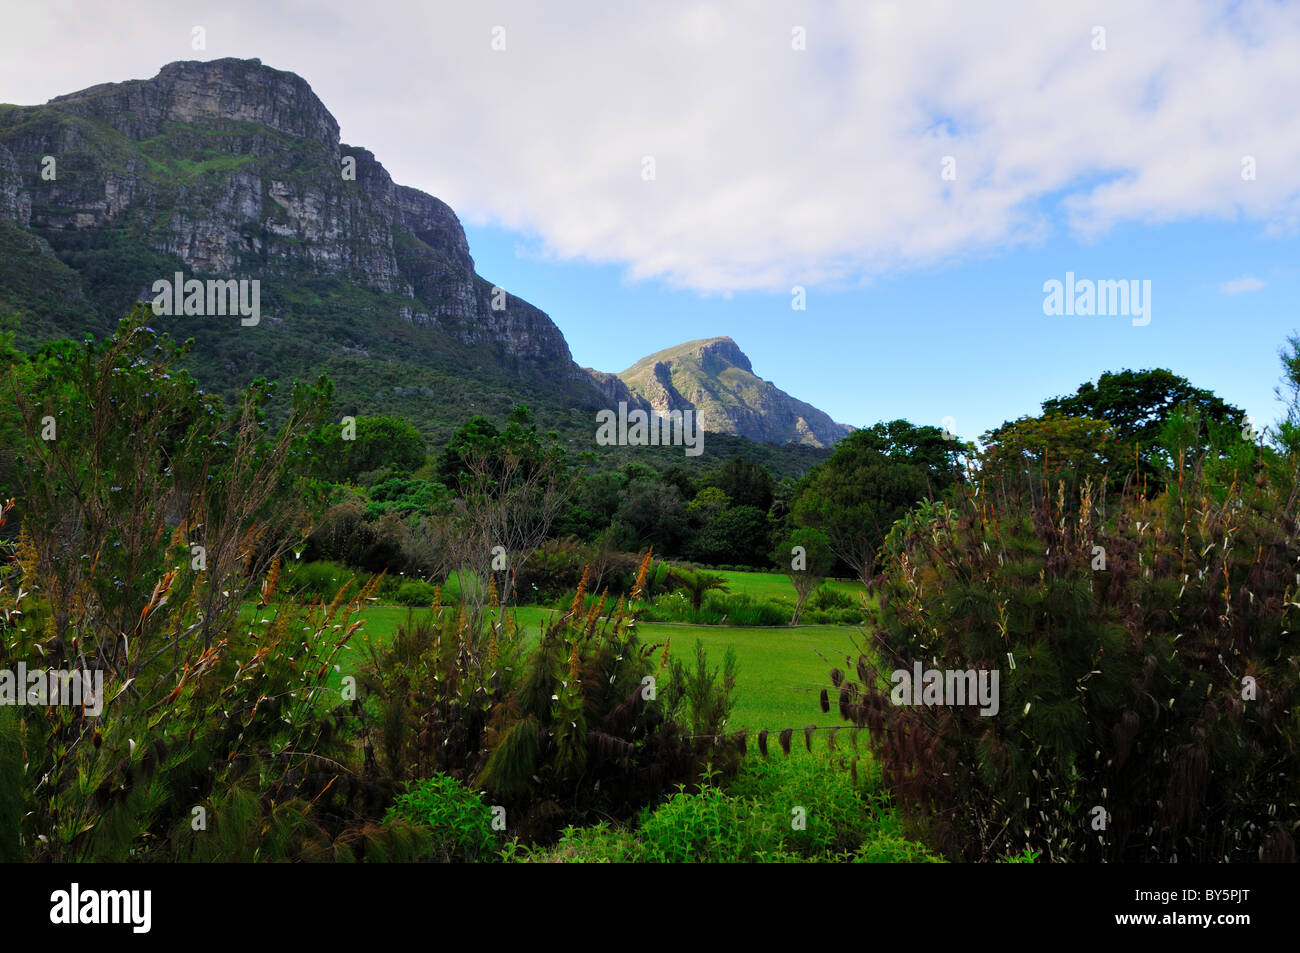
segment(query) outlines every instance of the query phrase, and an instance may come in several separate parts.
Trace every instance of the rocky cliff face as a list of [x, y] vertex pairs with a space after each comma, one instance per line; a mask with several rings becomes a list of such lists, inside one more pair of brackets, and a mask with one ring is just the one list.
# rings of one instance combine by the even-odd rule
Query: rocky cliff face
[[231, 392], [254, 377], [313, 377], [323, 369], [334, 379], [344, 412], [401, 412], [439, 436], [474, 412], [503, 414], [516, 400], [569, 423], [580, 435], [591, 429], [591, 410], [624, 402], [642, 409], [696, 409], [705, 428], [771, 441], [828, 446], [845, 428], [752, 375], [749, 360], [729, 338], [710, 339], [650, 358], [619, 376], [577, 368], [562, 333], [544, 312], [478, 276], [462, 226], [451, 208], [433, 196], [396, 184], [370, 151], [340, 141], [338, 123], [302, 78], [249, 59], [170, 63], [151, 79], [99, 85], [34, 106], [0, 106], [0, 318], [21, 311], [19, 343], [109, 330], [138, 301], [151, 301], [153, 282], [183, 272], [186, 278], [259, 279], [266, 318], [256, 333], [242, 333], [238, 324], [161, 318], [156, 323], [177, 337], [195, 337], [191, 368], [206, 386]]
[[[100, 85], [35, 106], [0, 109], [0, 215], [38, 233], [127, 229], [152, 251], [174, 260], [191, 277], [259, 277], [266, 283], [312, 276], [340, 279], [398, 299], [394, 311], [413, 325], [432, 327], [468, 346], [485, 346], [511, 359], [538, 362], [568, 381], [586, 381], [572, 361], [564, 337], [544, 313], [512, 295], [493, 307], [492, 285], [476, 275], [463, 229], [450, 207], [429, 195], [396, 184], [369, 150], [339, 142], [339, 125], [302, 78], [247, 59], [170, 63], [154, 79]], [[40, 175], [45, 155], [55, 160], [53, 177]], [[130, 301], [104, 302], [106, 309], [124, 310]]]
[[25, 228], [30, 223], [31, 200], [24, 187], [18, 165], [11, 152], [0, 144], [0, 219], [11, 221]]
[[[782, 443], [792, 442], [819, 447], [829, 447], [852, 429], [836, 422], [820, 410], [794, 398], [754, 374], [750, 360], [729, 336], [694, 341], [650, 355], [616, 376], [627, 392], [660, 415], [676, 410], [693, 410], [706, 430], [734, 434], [765, 442]], [[616, 392], [616, 386], [606, 380], [601, 388], [607, 395]]]

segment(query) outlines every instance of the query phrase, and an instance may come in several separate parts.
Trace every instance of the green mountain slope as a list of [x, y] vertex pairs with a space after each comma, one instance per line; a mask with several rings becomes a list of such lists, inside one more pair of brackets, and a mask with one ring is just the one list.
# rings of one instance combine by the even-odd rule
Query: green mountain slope
[[694, 410], [704, 429], [772, 443], [796, 443], [816, 447], [829, 447], [851, 430], [816, 408], [790, 396], [771, 383], [754, 375], [749, 359], [729, 336], [691, 341], [647, 356], [616, 376], [628, 390], [660, 415], [675, 410]]

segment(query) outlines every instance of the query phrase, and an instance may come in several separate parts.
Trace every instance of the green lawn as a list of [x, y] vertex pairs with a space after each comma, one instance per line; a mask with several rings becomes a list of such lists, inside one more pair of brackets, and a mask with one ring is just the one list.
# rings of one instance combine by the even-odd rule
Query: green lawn
[[[737, 571], [717, 571], [728, 579], [730, 593], [745, 595], [761, 600], [788, 603], [792, 608], [796, 598], [795, 590], [788, 576], [783, 574]], [[828, 579], [826, 583], [830, 588], [849, 594], [855, 598], [864, 592], [864, 588], [858, 580], [838, 579]]]
[[[792, 629], [775, 629], [642, 623], [637, 627], [643, 642], [662, 643], [671, 636], [670, 653], [683, 661], [693, 658], [696, 638], [703, 643], [711, 665], [720, 665], [727, 646], [733, 646], [738, 662], [737, 685], [730, 729], [801, 729], [807, 725], [842, 725], [835, 703], [828, 714], [821, 713], [818, 694], [822, 688], [830, 689], [829, 669], [834, 665], [845, 668], [844, 655], [857, 658], [856, 644], [862, 644], [862, 631], [849, 626], [803, 626]], [[824, 738], [825, 732], [818, 732], [815, 738]]]
[[[734, 647], [739, 667], [730, 729], [756, 731], [763, 728], [773, 731], [772, 750], [776, 749], [775, 733], [786, 727], [796, 728], [796, 743], [803, 745], [802, 728], [807, 725], [842, 725], [833, 698], [831, 713], [820, 712], [819, 691], [830, 686], [829, 671], [833, 664], [851, 670], [854, 664], [845, 665], [845, 654], [855, 660], [863, 636], [861, 630], [848, 626], [802, 626], [791, 629], [748, 628], [640, 622], [637, 629], [643, 643], [661, 645], [671, 637], [670, 655], [685, 662], [693, 658], [696, 638], [704, 644], [711, 666], [720, 666], [727, 646]], [[393, 606], [374, 606], [363, 611], [364, 626], [343, 653], [334, 681], [356, 670], [365, 655], [364, 639], [382, 644], [405, 622], [411, 609]], [[539, 607], [520, 607], [515, 615], [532, 642], [545, 621], [555, 615], [555, 610]], [[824, 745], [825, 731], [814, 735], [816, 747]]]

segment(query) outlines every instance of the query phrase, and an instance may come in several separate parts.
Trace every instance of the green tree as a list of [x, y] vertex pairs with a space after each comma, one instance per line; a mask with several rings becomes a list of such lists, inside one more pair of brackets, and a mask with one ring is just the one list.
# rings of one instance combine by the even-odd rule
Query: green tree
[[1110, 424], [1119, 440], [1136, 446], [1142, 472], [1148, 476], [1154, 475], [1159, 463], [1152, 459], [1153, 452], [1159, 453], [1158, 442], [1162, 428], [1176, 409], [1194, 407], [1203, 421], [1241, 428], [1245, 422], [1245, 412], [1222, 400], [1211, 391], [1193, 386], [1188, 380], [1165, 369], [1135, 370], [1102, 373], [1096, 382], [1084, 382], [1073, 395], [1054, 397], [1042, 403], [1043, 416], [1061, 415], [1105, 421]]
[[683, 568], [674, 568], [670, 575], [670, 582], [677, 589], [686, 592], [691, 600], [693, 608], [698, 612], [701, 608], [704, 597], [709, 591], [729, 591], [729, 583], [724, 575], [701, 570], [694, 571]]
[[322, 424], [308, 437], [307, 446], [315, 463], [315, 470], [321, 477], [337, 482], [354, 482], [364, 475], [386, 470], [395, 475], [407, 475], [424, 464], [426, 453], [424, 438], [410, 421], [401, 418], [382, 416], [360, 416], [346, 425], [340, 421]]
[[751, 506], [765, 513], [771, 508], [773, 494], [773, 478], [761, 464], [736, 456], [726, 461], [712, 479], [712, 485], [723, 491], [734, 506]]
[[663, 484], [656, 477], [632, 481], [623, 491], [615, 522], [630, 528], [634, 536], [631, 546], [626, 546], [627, 540], [623, 540], [625, 548], [638, 549], [653, 545], [656, 552], [668, 554], [679, 553], [687, 528], [685, 508], [676, 487]]
[[798, 527], [788, 533], [772, 555], [777, 567], [788, 575], [796, 591], [796, 603], [789, 625], [797, 625], [800, 614], [810, 594], [818, 588], [832, 567], [835, 558], [827, 536], [822, 530], [806, 527]]
[[770, 546], [771, 529], [765, 511], [752, 506], [734, 506], [720, 510], [713, 515], [696, 536], [692, 547], [693, 557], [698, 561], [713, 564], [729, 563], [756, 567], [765, 563]]
[[917, 501], [929, 497], [936, 489], [939, 473], [922, 463], [909, 463], [904, 447], [896, 447], [896, 456], [883, 452], [880, 433], [874, 429], [856, 431], [841, 440], [829, 460], [813, 469], [804, 480], [791, 510], [794, 525], [820, 529], [825, 533], [834, 552], [868, 585], [874, 573], [878, 549], [892, 524]]
[[933, 494], [937, 494], [956, 480], [961, 472], [961, 459], [970, 448], [949, 436], [942, 429], [927, 425], [917, 426], [903, 418], [887, 422], [881, 422], [851, 435], [857, 445], [871, 448], [894, 460], [922, 467], [926, 471]]
[[991, 489], [997, 480], [1035, 494], [1056, 495], [1060, 481], [1065, 483], [1067, 497], [1074, 499], [1086, 479], [1098, 490], [1105, 479], [1116, 482], [1135, 468], [1131, 445], [1120, 440], [1111, 424], [1101, 420], [1055, 415], [1042, 418], [1025, 417], [984, 434], [984, 447], [980, 455], [980, 482]]
[[687, 516], [696, 527], [704, 527], [712, 518], [732, 505], [732, 500], [723, 490], [715, 486], [711, 486], [701, 489], [686, 507]]

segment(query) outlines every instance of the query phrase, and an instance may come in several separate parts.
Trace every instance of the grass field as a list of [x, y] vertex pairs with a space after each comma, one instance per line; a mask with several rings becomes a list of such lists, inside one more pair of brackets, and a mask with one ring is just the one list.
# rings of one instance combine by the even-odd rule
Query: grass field
[[[669, 645], [671, 655], [687, 663], [694, 657], [696, 639], [704, 645], [711, 667], [719, 667], [728, 646], [735, 650], [738, 668], [734, 710], [728, 727], [732, 730], [771, 731], [770, 750], [776, 750], [776, 733], [785, 728], [796, 729], [795, 745], [803, 747], [802, 729], [807, 725], [830, 726], [843, 724], [834, 705], [828, 714], [820, 711], [819, 694], [822, 688], [830, 689], [829, 670], [833, 665], [852, 670], [853, 662], [845, 665], [846, 654], [854, 660], [865, 636], [860, 628], [843, 625], [804, 625], [796, 627], [760, 628], [650, 622], [640, 622], [637, 629], [643, 644]], [[356, 673], [367, 654], [366, 641], [383, 645], [411, 615], [427, 611], [402, 606], [375, 604], [362, 611], [363, 627], [344, 650], [330, 681], [337, 686], [344, 675]], [[796, 594], [788, 577], [781, 574], [722, 570], [731, 593], [793, 606]], [[535, 641], [542, 626], [557, 614], [557, 610], [538, 606], [522, 606], [513, 611], [530, 642]], [[857, 580], [827, 580], [831, 586], [856, 598], [865, 590]], [[826, 731], [814, 734], [814, 747], [825, 747]], [[246, 618], [253, 619], [250, 606]], [[751, 739], [751, 752], [757, 748]]]
[[[796, 597], [795, 590], [788, 576], [783, 574], [736, 571], [720, 571], [717, 573], [728, 579], [730, 593], [746, 595], [756, 599], [786, 603], [793, 607]], [[855, 599], [865, 591], [860, 581], [845, 579], [827, 579], [825, 584], [831, 588], [848, 594]]]
[[735, 649], [738, 666], [735, 706], [729, 728], [755, 731], [764, 727], [774, 731], [789, 727], [800, 729], [807, 725], [842, 725], [835, 707], [826, 715], [819, 710], [819, 693], [822, 688], [830, 689], [829, 669], [835, 664], [843, 668], [846, 653], [857, 659], [855, 645], [862, 642], [861, 630], [845, 626], [809, 626], [790, 629], [752, 629], [733, 627], [641, 623], [637, 628], [643, 642], [660, 643], [671, 637], [670, 653], [685, 662], [693, 657], [697, 638], [703, 643], [711, 665], [719, 666], [728, 645]]
[[[861, 630], [848, 626], [804, 626], [780, 629], [653, 623], [641, 622], [637, 629], [643, 644], [662, 645], [669, 640], [670, 655], [685, 662], [693, 658], [697, 638], [705, 646], [710, 666], [719, 667], [728, 645], [735, 649], [738, 667], [735, 703], [729, 729], [756, 731], [765, 727], [773, 732], [771, 747], [776, 748], [775, 732], [788, 727], [796, 729], [796, 744], [803, 746], [802, 728], [807, 725], [829, 726], [843, 724], [833, 703], [831, 713], [820, 712], [819, 691], [830, 686], [829, 671], [833, 664], [845, 668], [845, 654], [855, 659], [863, 637]], [[376, 606], [363, 611], [364, 627], [346, 648], [332, 682], [356, 671], [365, 656], [365, 640], [384, 644], [413, 612], [405, 607]], [[536, 639], [541, 627], [556, 611], [540, 607], [520, 607], [515, 616], [531, 641]], [[825, 731], [815, 734], [815, 747], [824, 746]]]

